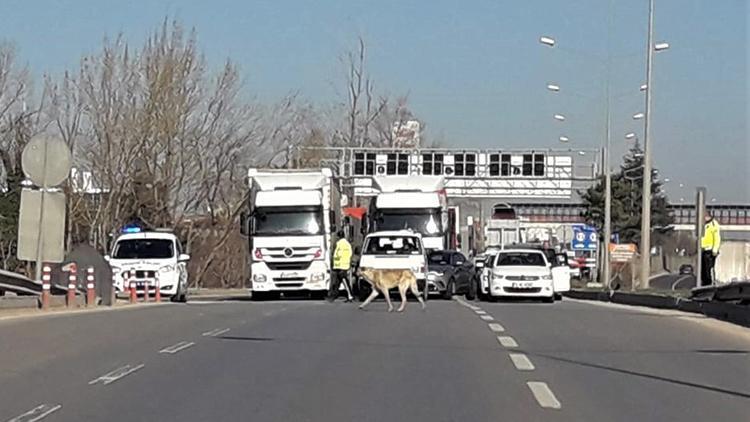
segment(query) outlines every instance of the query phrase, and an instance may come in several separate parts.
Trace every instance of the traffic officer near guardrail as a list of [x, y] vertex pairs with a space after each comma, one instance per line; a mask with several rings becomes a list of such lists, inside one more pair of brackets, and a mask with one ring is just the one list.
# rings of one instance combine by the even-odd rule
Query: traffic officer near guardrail
[[351, 266], [352, 254], [352, 246], [346, 238], [346, 232], [342, 229], [337, 232], [339, 239], [336, 244], [333, 257], [333, 262], [331, 278], [331, 282], [327, 298], [329, 302], [333, 302], [338, 297], [340, 284], [343, 282], [347, 293], [347, 302], [354, 300], [351, 295], [349, 286], [346, 279]]
[[701, 260], [701, 282], [703, 286], [709, 285], [713, 284], [713, 271], [720, 248], [721, 244], [720, 227], [718, 222], [708, 211], [705, 215], [704, 235], [701, 240], [701, 247], [702, 251]]

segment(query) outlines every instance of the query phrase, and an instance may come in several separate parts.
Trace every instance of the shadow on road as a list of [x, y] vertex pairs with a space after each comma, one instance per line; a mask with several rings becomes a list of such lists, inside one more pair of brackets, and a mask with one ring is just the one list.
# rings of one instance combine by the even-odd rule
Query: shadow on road
[[[673, 384], [695, 388], [724, 394], [739, 397], [750, 399], [750, 393], [726, 389], [719, 387], [664, 377], [656, 375], [602, 365], [549, 355], [529, 353], [529, 355], [533, 355], [557, 361], [585, 367], [594, 368], [627, 375], [656, 380]], [[738, 353], [736, 354], [749, 353], [746, 351], [742, 351], [732, 350], [726, 351], [696, 350], [695, 353]]]

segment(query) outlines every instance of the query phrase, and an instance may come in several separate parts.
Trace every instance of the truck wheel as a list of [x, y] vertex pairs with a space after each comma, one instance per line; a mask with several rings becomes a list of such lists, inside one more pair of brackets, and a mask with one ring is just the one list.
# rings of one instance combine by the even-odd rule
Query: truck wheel
[[451, 300], [455, 291], [455, 280], [451, 279], [446, 287], [445, 291], [442, 294], [442, 298], [445, 300]]

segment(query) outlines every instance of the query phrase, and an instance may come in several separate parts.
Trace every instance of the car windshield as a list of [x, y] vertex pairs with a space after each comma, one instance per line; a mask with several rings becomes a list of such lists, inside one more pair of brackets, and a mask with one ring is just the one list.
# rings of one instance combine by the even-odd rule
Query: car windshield
[[366, 243], [365, 250], [365, 254], [386, 255], [421, 255], [423, 252], [421, 242], [418, 237], [408, 236], [378, 236], [368, 238]]
[[159, 259], [170, 258], [174, 257], [174, 241], [167, 239], [126, 239], [118, 241], [114, 249], [113, 258], [118, 259], [141, 259], [146, 258]]
[[503, 252], [497, 255], [495, 266], [539, 266], [543, 267], [546, 266], [546, 262], [541, 252]]
[[450, 253], [442, 251], [436, 251], [431, 253], [428, 257], [428, 265], [448, 265], [450, 262]]
[[322, 209], [318, 207], [305, 208], [295, 207], [268, 207], [266, 208], [257, 208], [254, 215], [255, 226], [253, 234], [257, 236], [312, 235], [318, 235], [323, 234], [324, 228], [322, 214]]
[[390, 210], [388, 211], [379, 211], [374, 223], [375, 229], [379, 231], [394, 230], [402, 230], [409, 229], [426, 236], [436, 236], [443, 232], [440, 213], [438, 210], [427, 211], [425, 210]]

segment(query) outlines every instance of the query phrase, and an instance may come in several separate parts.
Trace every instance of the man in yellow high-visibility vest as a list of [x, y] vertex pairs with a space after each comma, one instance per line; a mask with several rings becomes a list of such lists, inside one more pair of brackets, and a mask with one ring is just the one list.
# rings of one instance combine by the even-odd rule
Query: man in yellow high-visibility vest
[[713, 284], [713, 271], [720, 248], [721, 244], [720, 226], [710, 213], [706, 212], [705, 217], [704, 234], [701, 240], [701, 286], [707, 286]]
[[338, 297], [340, 284], [344, 282], [347, 293], [347, 302], [354, 300], [351, 295], [349, 287], [347, 283], [348, 273], [351, 267], [352, 253], [352, 247], [346, 238], [345, 230], [339, 230], [337, 234], [339, 238], [336, 244], [333, 256], [333, 262], [331, 276], [331, 280], [327, 300], [333, 302]]

